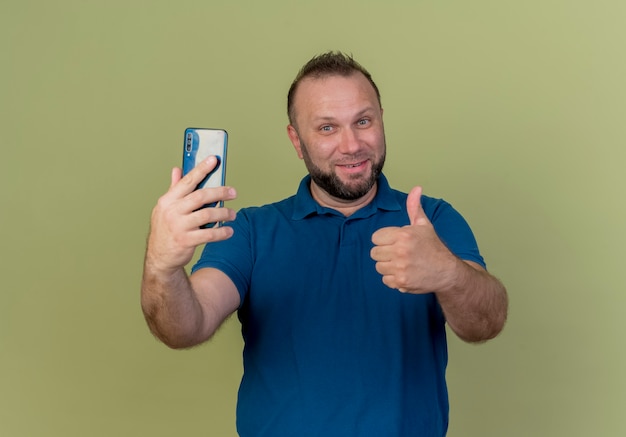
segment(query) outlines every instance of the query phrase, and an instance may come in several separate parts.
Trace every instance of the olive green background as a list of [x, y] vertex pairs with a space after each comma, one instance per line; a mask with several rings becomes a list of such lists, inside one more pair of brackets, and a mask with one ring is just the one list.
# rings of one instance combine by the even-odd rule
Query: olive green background
[[265, 1], [1, 1], [0, 6], [0, 203], [0, 436], [235, 436], [234, 411], [241, 368], [241, 344], [237, 319], [233, 317], [209, 344], [187, 351], [173, 351], [158, 343], [146, 329], [138, 301], [144, 247], [151, 208], [168, 186], [170, 169], [180, 163], [183, 131], [186, 126], [223, 127], [231, 133], [227, 179], [240, 193], [232, 208], [262, 204], [292, 194], [305, 170], [286, 137], [285, 94], [299, 67], [313, 55], [333, 48], [350, 52], [370, 70], [382, 91], [388, 146], [387, 176], [395, 187], [405, 190], [422, 183], [428, 195], [446, 198], [461, 211], [473, 227], [491, 271], [509, 286], [510, 319], [500, 338], [481, 346], [467, 345], [451, 337], [449, 371], [452, 437], [625, 436], [626, 378], [624, 254], [626, 213], [624, 202], [626, 143], [626, 4], [620, 0], [442, 1], [269, 0]]

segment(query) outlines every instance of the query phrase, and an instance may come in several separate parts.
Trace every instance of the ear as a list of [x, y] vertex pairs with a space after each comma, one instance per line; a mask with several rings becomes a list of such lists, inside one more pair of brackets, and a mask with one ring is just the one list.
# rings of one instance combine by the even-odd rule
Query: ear
[[303, 158], [301, 147], [301, 144], [299, 136], [294, 126], [290, 124], [290, 125], [287, 126], [287, 130], [288, 136], [293, 145], [295, 150], [297, 154], [300, 159], [304, 159]]

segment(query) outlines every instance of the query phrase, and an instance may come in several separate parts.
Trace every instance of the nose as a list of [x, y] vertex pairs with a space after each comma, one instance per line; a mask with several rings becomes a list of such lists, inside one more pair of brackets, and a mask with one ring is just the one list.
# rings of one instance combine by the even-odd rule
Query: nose
[[357, 152], [361, 147], [358, 132], [351, 128], [343, 129], [341, 140], [339, 147], [339, 151], [344, 154], [353, 154]]

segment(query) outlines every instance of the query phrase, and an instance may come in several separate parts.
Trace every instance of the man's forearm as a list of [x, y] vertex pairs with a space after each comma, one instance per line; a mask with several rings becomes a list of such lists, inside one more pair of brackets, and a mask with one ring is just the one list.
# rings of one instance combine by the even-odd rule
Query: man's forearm
[[457, 267], [452, 275], [449, 287], [436, 293], [447, 321], [452, 330], [463, 340], [469, 342], [481, 342], [496, 337], [503, 328], [507, 317], [508, 305], [508, 298], [505, 288], [501, 282], [483, 269], [477, 264], [458, 260]]
[[141, 303], [143, 312], [149, 327], [153, 334], [171, 348], [181, 348], [193, 346], [197, 343], [196, 337], [201, 330], [203, 317], [202, 308], [196, 297], [184, 268], [180, 268], [170, 272], [159, 272], [147, 259], [145, 263], [141, 291]]

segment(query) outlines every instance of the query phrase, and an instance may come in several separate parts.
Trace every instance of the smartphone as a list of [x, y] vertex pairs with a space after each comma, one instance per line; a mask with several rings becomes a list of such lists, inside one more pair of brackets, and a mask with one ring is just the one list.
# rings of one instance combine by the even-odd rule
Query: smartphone
[[[227, 153], [228, 135], [226, 131], [222, 129], [202, 128], [185, 128], [182, 170], [184, 176], [188, 173], [199, 163], [212, 155], [216, 156], [218, 161], [217, 165], [198, 185], [195, 189], [201, 189], [207, 187], [219, 187], [225, 184], [226, 155]], [[217, 205], [217, 202], [205, 205], [202, 207], [213, 207]], [[212, 227], [216, 225], [215, 223], [210, 223], [202, 227]], [[223, 202], [219, 202], [219, 206], [223, 206]]]

